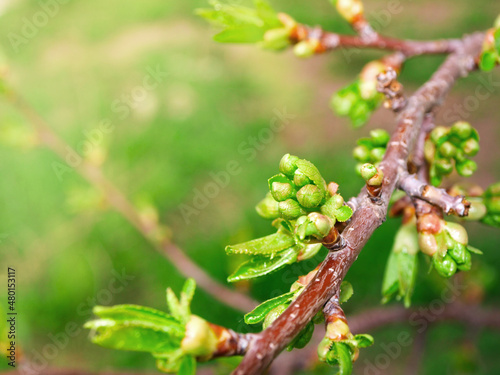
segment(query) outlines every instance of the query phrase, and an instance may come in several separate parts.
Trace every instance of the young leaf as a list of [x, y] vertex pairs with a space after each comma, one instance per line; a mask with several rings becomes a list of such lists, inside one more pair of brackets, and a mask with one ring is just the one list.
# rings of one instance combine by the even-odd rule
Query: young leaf
[[280, 252], [272, 257], [256, 256], [239, 266], [239, 267], [233, 274], [228, 277], [228, 282], [234, 282], [263, 276], [281, 268], [288, 264], [294, 263], [297, 259], [298, 250], [294, 247], [292, 247], [287, 250]]
[[153, 357], [157, 358], [156, 359], [156, 365], [159, 370], [163, 372], [170, 373], [174, 373], [179, 370], [180, 364], [183, 359], [185, 355], [180, 348], [173, 351], [165, 353], [152, 353]]
[[326, 183], [319, 171], [314, 164], [307, 160], [301, 159], [296, 162], [298, 169], [310, 179], [321, 191], [324, 194], [326, 190]]
[[177, 375], [195, 375], [196, 373], [196, 360], [193, 356], [189, 355], [183, 358], [178, 371]]
[[117, 305], [109, 307], [101, 306], [95, 306], [93, 309], [93, 313], [100, 318], [118, 321], [146, 321], [160, 325], [169, 325], [173, 322], [176, 322], [173, 317], [161, 311], [146, 307], [137, 305], [132, 305]]
[[261, 322], [266, 316], [269, 312], [279, 305], [286, 303], [292, 299], [296, 295], [296, 291], [292, 291], [294, 292], [289, 292], [284, 294], [268, 300], [259, 305], [253, 310], [244, 316], [245, 323], [250, 324], [255, 324]]
[[409, 307], [411, 303], [411, 298], [413, 291], [416, 279], [418, 266], [418, 259], [417, 254], [410, 254], [403, 252], [398, 253], [399, 287], [399, 293], [401, 297], [404, 297], [404, 303], [405, 307]]
[[390, 301], [395, 293], [399, 290], [399, 277], [397, 255], [395, 252], [391, 251], [387, 262], [383, 280], [382, 287], [382, 294], [383, 296], [382, 303], [386, 303]]
[[167, 305], [173, 317], [180, 321], [184, 320], [183, 319], [183, 312], [180, 303], [172, 289], [170, 288], [171, 287], [167, 288], [166, 293]]
[[194, 279], [190, 278], [186, 280], [186, 281], [181, 292], [180, 305], [184, 317], [183, 322], [187, 323], [189, 320], [191, 314], [190, 305], [194, 295], [196, 288], [196, 283]]
[[287, 232], [279, 231], [276, 233], [265, 237], [259, 238], [240, 244], [227, 246], [225, 250], [228, 255], [237, 254], [241, 254], [262, 255], [266, 254], [271, 255], [289, 248], [295, 245], [295, 240], [291, 234]]
[[333, 210], [333, 212], [337, 220], [341, 222], [344, 222], [350, 219], [353, 213], [353, 212], [350, 206], [345, 205], [337, 209]]
[[184, 327], [178, 323], [175, 319], [171, 318], [170, 322], [159, 325], [155, 322], [144, 320], [117, 321], [109, 319], [101, 319], [87, 322], [84, 327], [92, 330], [91, 335], [92, 342], [105, 347], [123, 350], [154, 352], [166, 352], [173, 351], [179, 348], [184, 335]]
[[496, 52], [490, 51], [487, 51], [483, 52], [480, 58], [479, 66], [481, 70], [485, 71], [489, 71], [493, 69], [497, 63], [498, 56]]
[[346, 344], [341, 342], [335, 342], [334, 344], [335, 346], [339, 368], [339, 375], [350, 375], [352, 372], [352, 366], [351, 351], [350, 347]]
[[354, 293], [352, 285], [348, 282], [344, 280], [341, 284], [340, 290], [339, 303], [341, 304], [348, 301], [353, 294]]
[[257, 26], [251, 25], [243, 25], [243, 26], [228, 28], [215, 35], [214, 35], [213, 39], [218, 42], [223, 43], [254, 43], [262, 41], [264, 37], [265, 29]]
[[357, 346], [360, 348], [364, 348], [373, 345], [374, 341], [373, 337], [371, 335], [365, 334], [358, 334], [354, 336], [354, 340], [358, 341], [357, 342]]
[[254, 5], [255, 5], [258, 16], [262, 19], [265, 24], [267, 28], [275, 28], [283, 26], [279, 20], [277, 14], [268, 2], [264, 0], [254, 0]]

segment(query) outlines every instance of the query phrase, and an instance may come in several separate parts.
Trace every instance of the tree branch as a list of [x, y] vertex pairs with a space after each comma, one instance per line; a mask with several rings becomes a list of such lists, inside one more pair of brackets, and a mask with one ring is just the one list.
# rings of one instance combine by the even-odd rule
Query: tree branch
[[398, 125], [388, 145], [386, 153], [380, 167], [385, 175], [380, 201], [376, 203], [369, 200], [365, 187], [358, 196], [359, 206], [342, 235], [346, 244], [345, 248], [336, 252], [330, 252], [322, 264], [316, 276], [294, 302], [264, 331], [254, 337], [244, 358], [233, 374], [238, 375], [254, 375], [263, 373], [275, 357], [305, 326], [332, 296], [337, 293], [341, 283], [347, 272], [374, 231], [385, 219], [389, 200], [398, 183], [398, 176], [406, 171], [408, 159], [420, 131], [425, 114], [439, 104], [454, 84], [456, 80], [476, 68], [475, 58], [479, 55], [484, 37], [483, 32], [465, 36], [461, 42], [453, 42], [453, 52], [427, 83], [422, 86], [413, 96], [408, 99], [408, 104], [398, 117]]
[[[76, 171], [103, 194], [109, 204], [143, 235], [146, 240], [163, 256], [169, 260], [185, 277], [191, 277], [195, 279], [198, 285], [215, 299], [239, 311], [251, 311], [257, 303], [247, 296], [236, 291], [232, 290], [215, 280], [200, 267], [191, 260], [181, 249], [171, 242], [167, 236], [161, 234], [160, 226], [156, 223], [145, 222], [135, 208], [118, 188], [105, 177], [101, 169], [81, 158], [82, 162], [75, 167]], [[27, 118], [29, 123], [35, 130], [41, 143], [59, 156], [62, 160], [66, 160], [68, 155], [78, 155], [76, 151], [55, 134], [41, 116], [25, 101], [10, 88], [6, 98]]]
[[401, 181], [399, 184], [399, 188], [405, 192], [409, 196], [413, 198], [418, 198], [441, 208], [446, 214], [455, 214], [462, 217], [467, 216], [471, 204], [466, 200], [464, 196], [451, 196], [443, 189], [437, 188], [424, 181], [419, 180], [416, 175], [412, 175], [405, 173], [400, 177]]

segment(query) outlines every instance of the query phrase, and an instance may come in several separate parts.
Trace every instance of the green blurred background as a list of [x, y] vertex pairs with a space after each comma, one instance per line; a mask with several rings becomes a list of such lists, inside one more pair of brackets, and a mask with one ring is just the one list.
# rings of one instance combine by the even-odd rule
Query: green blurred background
[[[49, 123], [54, 131], [77, 149], [108, 119], [115, 128], [95, 139], [90, 159], [102, 161], [105, 174], [140, 208], [156, 207], [161, 220], [171, 228], [176, 244], [221, 283], [241, 260], [224, 256], [224, 245], [271, 233], [269, 223], [259, 218], [252, 207], [266, 193], [266, 179], [276, 172], [279, 159], [286, 151], [315, 162], [326, 179], [338, 182], [345, 197], [357, 194], [363, 182], [355, 174], [351, 150], [356, 140], [374, 128], [394, 129], [393, 116], [381, 108], [363, 130], [351, 130], [347, 120], [335, 117], [328, 107], [330, 94], [352, 81], [365, 63], [383, 54], [375, 51], [342, 51], [299, 61], [289, 52], [274, 54], [249, 46], [219, 45], [210, 39], [214, 29], [193, 15], [193, 9], [207, 5], [204, 1], [69, 0], [59, 2], [45, 26], [36, 28], [34, 35], [13, 46], [12, 33], [23, 36], [23, 26], [46, 8], [49, 1], [1, 0], [0, 5], [0, 45], [10, 70], [9, 80]], [[16, 267], [19, 347], [30, 360], [72, 321], [80, 327], [91, 318], [90, 308], [95, 304], [135, 303], [165, 310], [165, 290], [168, 285], [178, 292], [185, 279], [123, 218], [106, 208], [99, 195], [75, 172], [67, 172], [59, 179], [52, 165], [60, 160], [50, 151], [32, 144], [29, 125], [5, 100], [0, 100], [0, 187], [1, 281], [6, 279], [6, 266]], [[387, 16], [387, 0], [366, 0], [367, 15], [386, 34], [419, 39], [453, 37], [489, 27], [500, 10], [500, 2], [488, 0], [401, 0], [401, 13]], [[491, 331], [474, 332], [455, 324], [434, 325], [429, 334], [421, 374], [500, 374], [499, 333]], [[445, 103], [445, 109], [468, 102], [478, 86], [491, 87], [492, 96], [464, 115], [480, 130], [482, 150], [476, 158], [480, 167], [474, 180], [484, 186], [500, 179], [500, 114], [498, 110], [500, 73], [475, 74], [460, 82]], [[379, 304], [382, 276], [398, 220], [392, 218], [376, 232], [346, 277], [355, 287], [355, 295], [345, 307], [347, 316]], [[82, 329], [48, 362], [49, 366], [95, 370], [154, 370], [154, 361], [148, 354], [113, 351], [92, 345]], [[487, 227], [467, 224], [472, 244], [485, 252], [474, 260], [478, 270], [465, 280], [486, 306], [499, 306], [499, 232]], [[327, 1], [275, 1], [275, 9], [289, 13], [301, 22], [321, 25], [331, 30], [351, 32]], [[185, 221], [179, 205], [192, 205], [197, 189], [201, 190], [234, 159], [243, 169], [197, 214]], [[287, 291], [294, 278], [315, 266], [302, 263], [241, 288], [260, 300]], [[199, 289], [192, 310], [213, 322], [245, 330], [241, 313], [226, 308]], [[409, 93], [425, 81], [442, 61], [443, 57], [420, 57], [408, 62], [401, 79]], [[438, 297], [444, 284], [423, 262], [413, 304], [425, 306]], [[407, 324], [374, 331], [376, 345], [364, 351], [355, 372], [364, 373], [363, 359], [373, 360], [400, 331], [415, 329]], [[119, 293], [106, 293], [115, 271], [133, 276]], [[278, 110], [292, 116], [283, 128], [263, 140]], [[411, 355], [411, 346], [389, 365], [388, 373], [402, 373]], [[162, 72], [155, 88], [144, 89], [142, 81], [153, 70]], [[4, 309], [6, 288], [2, 285], [0, 295]], [[332, 369], [316, 368], [315, 373], [332, 373]], [[253, 136], [258, 140], [255, 148], [249, 146]], [[220, 373], [228, 373], [228, 367], [220, 364]]]

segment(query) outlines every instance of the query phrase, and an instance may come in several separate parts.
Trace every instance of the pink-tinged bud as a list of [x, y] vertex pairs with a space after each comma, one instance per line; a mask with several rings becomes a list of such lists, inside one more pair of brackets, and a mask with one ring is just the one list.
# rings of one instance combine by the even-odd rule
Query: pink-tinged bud
[[420, 249], [423, 253], [427, 255], [432, 256], [438, 251], [438, 245], [435, 236], [432, 234], [423, 232], [418, 234], [418, 240]]
[[289, 15], [284, 13], [278, 13], [278, 19], [289, 32], [294, 30], [297, 26], [297, 22]]
[[467, 245], [468, 241], [468, 236], [467, 232], [464, 227], [457, 223], [451, 222], [445, 222], [445, 230], [448, 232], [452, 239], [461, 244], [466, 245]]
[[327, 189], [330, 195], [334, 196], [337, 193], [339, 186], [338, 184], [334, 182], [330, 182], [327, 187]]
[[443, 225], [443, 221], [440, 217], [435, 214], [429, 213], [431, 214], [427, 214], [421, 215], [418, 219], [417, 224], [417, 228], [418, 232], [424, 232], [436, 234], [442, 231]]
[[343, 340], [349, 337], [351, 332], [347, 323], [342, 319], [339, 318], [327, 324], [326, 334], [325, 337], [333, 341], [338, 341]]
[[185, 336], [181, 343], [181, 348], [183, 353], [192, 355], [198, 357], [202, 357], [209, 358], [217, 350], [217, 339], [215, 334], [210, 327], [209, 323], [203, 319], [195, 315], [191, 315], [191, 317], [185, 328]]

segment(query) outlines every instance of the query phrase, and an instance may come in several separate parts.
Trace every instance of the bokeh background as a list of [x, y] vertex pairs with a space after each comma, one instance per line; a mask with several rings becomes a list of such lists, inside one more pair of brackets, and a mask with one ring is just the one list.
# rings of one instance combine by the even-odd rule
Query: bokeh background
[[[9, 66], [8, 80], [66, 142], [78, 150], [105, 119], [113, 124], [113, 130], [96, 138], [87, 154], [145, 215], [156, 215], [169, 227], [174, 240], [192, 259], [222, 283], [242, 259], [225, 257], [223, 246], [270, 233], [270, 224], [256, 215], [253, 206], [266, 193], [266, 179], [275, 173], [281, 156], [287, 152], [312, 160], [327, 179], [338, 182], [345, 197], [357, 194], [363, 182], [356, 176], [351, 151], [356, 139], [375, 128], [394, 129], [393, 115], [380, 108], [365, 128], [353, 131], [346, 119], [336, 118], [327, 105], [332, 93], [352, 81], [365, 63], [384, 54], [374, 51], [339, 52], [298, 61], [291, 52], [270, 53], [251, 46], [218, 45], [210, 39], [214, 29], [193, 14], [194, 8], [206, 6], [205, 0], [175, 1], [85, 0], [55, 1], [57, 8], [46, 24], [25, 38], [23, 27], [51, 1], [0, 0], [0, 41], [3, 62]], [[0, 280], [5, 280], [7, 265], [17, 270], [18, 346], [30, 361], [71, 321], [81, 327], [90, 317], [93, 304], [135, 303], [165, 310], [165, 287], [178, 291], [185, 279], [125, 219], [107, 207], [100, 194], [74, 171], [58, 176], [53, 167], [59, 157], [37, 144], [27, 120], [2, 99], [0, 103], [0, 210], [1, 258]], [[500, 12], [500, 2], [488, 0], [401, 0], [401, 13], [387, 16], [388, 0], [366, 0], [367, 14], [381, 32], [402, 37], [424, 39], [451, 37], [489, 27]], [[430, 327], [420, 374], [500, 374], [500, 333], [490, 330], [474, 330], [452, 323]], [[491, 96], [464, 113], [481, 134], [481, 151], [476, 158], [480, 167], [473, 180], [484, 186], [500, 179], [500, 111], [500, 73], [475, 74], [461, 81], [444, 104], [445, 110], [470, 101], [479, 85], [491, 89]], [[399, 219], [390, 219], [376, 232], [347, 276], [356, 292], [345, 308], [347, 316], [379, 305], [382, 275]], [[86, 371], [154, 371], [154, 361], [148, 354], [114, 351], [91, 345], [83, 328], [46, 365], [51, 367], [80, 369]], [[474, 271], [462, 280], [470, 286], [460, 298], [499, 308], [499, 232], [484, 226], [467, 224], [471, 243], [484, 251], [483, 257], [474, 257]], [[299, 21], [342, 32], [351, 32], [327, 1], [274, 1], [275, 8], [289, 13]], [[234, 159], [242, 168], [209, 204], [186, 220], [180, 208], [183, 204], [192, 206], [197, 189], [201, 190]], [[199, 289], [193, 303], [193, 311], [216, 323], [245, 330], [241, 313], [227, 308]], [[443, 60], [441, 56], [426, 56], [407, 62], [401, 80], [409, 94], [424, 82]], [[287, 291], [292, 281], [282, 271], [250, 284], [234, 286], [260, 300]], [[429, 275], [423, 257], [413, 303], [423, 307], [439, 297], [445, 283], [432, 271]], [[372, 332], [377, 344], [362, 352], [362, 359], [374, 360], [402, 329], [414, 334], [414, 326], [400, 324]], [[410, 346], [391, 362], [387, 373], [403, 373], [412, 357]], [[277, 111], [292, 115], [282, 129], [264, 140]], [[116, 271], [133, 277], [118, 293], [106, 293]], [[144, 90], [143, 79], [154, 71], [161, 72], [154, 88]], [[300, 264], [290, 268], [294, 276], [306, 273], [311, 267]], [[329, 374], [333, 370], [320, 366], [303, 373]], [[228, 373], [232, 363], [218, 363], [217, 373]], [[6, 287], [2, 281], [0, 305], [4, 312]], [[366, 373], [363, 363], [357, 363], [355, 373]], [[12, 45], [12, 33], [26, 39]], [[248, 146], [257, 138], [256, 147]]]

